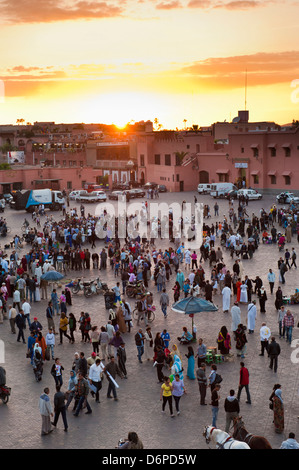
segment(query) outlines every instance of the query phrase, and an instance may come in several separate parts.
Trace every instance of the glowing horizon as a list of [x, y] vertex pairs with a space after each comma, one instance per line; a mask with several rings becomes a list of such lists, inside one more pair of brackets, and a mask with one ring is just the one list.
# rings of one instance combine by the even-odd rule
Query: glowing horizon
[[290, 0], [261, 2], [256, 0], [223, 1], [213, 0], [150, 1], [128, 0], [121, 4], [115, 0], [90, 2], [73, 0], [40, 2], [36, 0], [0, 0], [0, 41], [10, 46], [3, 50], [0, 74], [5, 90], [4, 100], [0, 100], [0, 124], [13, 124], [22, 117], [26, 122], [43, 121], [116, 124], [120, 127], [131, 121], [159, 119], [164, 128], [182, 128], [195, 124], [206, 126], [218, 121], [231, 120], [245, 105], [245, 73], [247, 69], [247, 105], [251, 121], [268, 120], [283, 124], [298, 118], [299, 103], [293, 99], [291, 83], [299, 77], [299, 52], [293, 44], [296, 34], [299, 5]]

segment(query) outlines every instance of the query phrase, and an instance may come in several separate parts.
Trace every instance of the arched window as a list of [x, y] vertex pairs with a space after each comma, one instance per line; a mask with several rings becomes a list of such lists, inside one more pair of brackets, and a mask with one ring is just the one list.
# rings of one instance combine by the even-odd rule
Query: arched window
[[204, 184], [209, 183], [209, 172], [205, 171], [200, 171], [199, 174], [199, 183], [200, 183]]

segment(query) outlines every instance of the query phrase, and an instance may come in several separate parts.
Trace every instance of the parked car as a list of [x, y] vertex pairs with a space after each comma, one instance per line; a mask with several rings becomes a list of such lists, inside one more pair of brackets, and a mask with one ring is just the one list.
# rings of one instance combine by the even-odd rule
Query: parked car
[[118, 200], [118, 197], [125, 194], [126, 192], [127, 191], [115, 190], [117, 191], [113, 191], [109, 194], [108, 198], [111, 200]]
[[158, 185], [158, 191], [161, 192], [167, 192], [167, 188], [166, 186], [162, 184], [163, 185]]
[[13, 197], [10, 193], [6, 193], [2, 195], [2, 198], [6, 200], [4, 201], [8, 204], [13, 201]]
[[225, 194], [225, 198], [230, 200], [233, 199], [237, 199], [238, 197], [238, 191], [233, 189], [229, 191]]
[[129, 183], [115, 183], [112, 185], [112, 189], [113, 191], [116, 190], [129, 190], [130, 188], [130, 187]]
[[145, 197], [145, 193], [146, 194], [144, 190], [137, 188], [133, 188], [135, 189], [132, 189], [128, 191], [130, 195], [131, 198], [136, 198], [140, 197], [141, 198]]
[[248, 197], [249, 200], [258, 200], [262, 199], [262, 194], [253, 189], [241, 189], [237, 191], [238, 197], [239, 198], [242, 196]]
[[69, 199], [71, 200], [75, 200], [78, 195], [80, 194], [80, 190], [73, 190], [75, 191], [71, 191], [69, 195]]
[[87, 194], [87, 196], [84, 196], [83, 201], [84, 202], [105, 202], [107, 199], [106, 193], [105, 192], [101, 190], [96, 190], [98, 191], [94, 191]]
[[107, 197], [105, 192], [103, 191], [95, 191], [89, 192], [86, 190], [80, 190], [77, 195], [74, 196], [75, 201], [84, 203], [88, 203], [106, 201]]
[[299, 203], [299, 197], [297, 197], [292, 193], [287, 191], [280, 193], [277, 197], [276, 195], [277, 202], [281, 204], [285, 204], [288, 203], [288, 204], [292, 203], [296, 204]]

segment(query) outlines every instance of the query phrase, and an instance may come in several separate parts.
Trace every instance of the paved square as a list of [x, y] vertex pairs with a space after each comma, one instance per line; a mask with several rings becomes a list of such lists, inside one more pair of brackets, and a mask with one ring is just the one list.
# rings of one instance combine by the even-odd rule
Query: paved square
[[[197, 381], [186, 378], [187, 366], [187, 346], [181, 346], [187, 394], [181, 399], [181, 415], [171, 419], [167, 409], [165, 415], [161, 414], [160, 387], [157, 383], [157, 374], [152, 362], [138, 362], [134, 336], [137, 329], [135, 321], [132, 331], [123, 335], [126, 344], [128, 380], [119, 381], [118, 402], [106, 398], [107, 380], [104, 381], [98, 404], [89, 395], [89, 402], [94, 412], [90, 415], [81, 414], [78, 418], [73, 417], [70, 408], [68, 414], [69, 432], [64, 434], [62, 420], [49, 436], [40, 437], [41, 421], [38, 407], [39, 397], [46, 386], [50, 387], [51, 403], [55, 392], [54, 381], [50, 371], [53, 361], [45, 362], [42, 382], [35, 381], [30, 361], [26, 356], [26, 346], [16, 342], [16, 335], [11, 334], [7, 319], [0, 326], [0, 337], [5, 343], [5, 367], [7, 374], [7, 384], [13, 389], [8, 405], [0, 404], [1, 436], [0, 448], [7, 449], [17, 448], [36, 449], [73, 449], [80, 448], [113, 449], [120, 438], [125, 438], [130, 430], [136, 431], [147, 449], [206, 449], [207, 445], [202, 435], [203, 427], [212, 423], [211, 406], [200, 407], [199, 396]], [[264, 320], [270, 328], [272, 333], [278, 338], [277, 314], [274, 305], [275, 295], [270, 294], [267, 278], [268, 269], [272, 268], [276, 275], [274, 293], [278, 285], [278, 273], [277, 262], [280, 256], [277, 245], [261, 244], [251, 260], [242, 260], [245, 275], [255, 279], [257, 274], [263, 279], [268, 298], [265, 315], [260, 313], [257, 299], [258, 317], [254, 334], [248, 335], [247, 353], [244, 362], [250, 373], [250, 389], [252, 405], [245, 404], [246, 396], [242, 391], [240, 412], [248, 432], [265, 436], [274, 448], [278, 448], [292, 430], [299, 439], [299, 408], [298, 404], [299, 350], [296, 357], [297, 363], [291, 361], [292, 348], [283, 340], [277, 340], [281, 346], [277, 375], [269, 369], [269, 358], [259, 356], [260, 350], [259, 328]], [[225, 324], [231, 333], [231, 314], [222, 312], [222, 296], [218, 293], [212, 299], [219, 307], [218, 312], [197, 314], [194, 318], [198, 338], [202, 337], [206, 346], [215, 346], [219, 330]], [[157, 307], [155, 320], [152, 326], [153, 335], [167, 327], [171, 337], [171, 344], [176, 343], [183, 326], [191, 327], [191, 319], [168, 310], [168, 318], [164, 318], [159, 305], [160, 294], [151, 279], [148, 288], [154, 295], [154, 303]], [[82, 293], [72, 296], [72, 307], [68, 306], [68, 313], [73, 312], [78, 321], [81, 311], [89, 312], [93, 325], [100, 327], [107, 323], [108, 315], [102, 294], [85, 299]], [[219, 365], [218, 369], [223, 378], [220, 394], [221, 398], [217, 426], [224, 431], [225, 425], [224, 400], [232, 387], [237, 391], [239, 378], [239, 360], [236, 356], [235, 343], [232, 338], [233, 359]], [[64, 368], [64, 391], [66, 388], [74, 353], [83, 351], [88, 358], [92, 351], [91, 344], [81, 343], [81, 335], [78, 328], [75, 334], [76, 344], [70, 344], [66, 339], [61, 346], [56, 336], [55, 356], [59, 357]], [[274, 383], [281, 383], [285, 410], [285, 425], [284, 434], [278, 435], [273, 431], [273, 414], [268, 405]], [[98, 273], [91, 268], [90, 272], [67, 272], [65, 280], [70, 280], [82, 275], [87, 279], [94, 279], [99, 275], [112, 288], [120, 277], [116, 279], [113, 271], [108, 264], [107, 271]], [[10, 241], [15, 233], [19, 233], [25, 214], [6, 209], [4, 215], [12, 231], [6, 239], [1, 239], [1, 246]], [[228, 215], [228, 201], [219, 200], [219, 217], [215, 218], [213, 209], [214, 201], [210, 196], [197, 196], [198, 201], [210, 205], [212, 218], [206, 220], [207, 224], [223, 219], [224, 214]], [[276, 197], [267, 195], [260, 201], [249, 202], [247, 210], [250, 217], [253, 212], [257, 215], [262, 207], [268, 212]], [[293, 269], [286, 272], [286, 283], [282, 288], [285, 295], [293, 294], [299, 283], [298, 270]], [[159, 202], [193, 202], [195, 193], [167, 193], [160, 197]], [[46, 331], [46, 313], [47, 301], [32, 303], [31, 321], [36, 315]], [[172, 304], [175, 276], [174, 271], [167, 283], [167, 290]], [[223, 249], [225, 263], [230, 270], [233, 262], [229, 252]], [[289, 306], [298, 324], [298, 304]], [[247, 324], [246, 316], [247, 306], [241, 305], [242, 322]], [[208, 280], [211, 272], [208, 261], [202, 263]], [[297, 237], [293, 236], [292, 242], [286, 246], [298, 250]], [[105, 242], [96, 241], [96, 249], [89, 250], [99, 252]], [[299, 339], [297, 326], [293, 333], [293, 339]], [[86, 211], [93, 213], [95, 206], [87, 206]], [[24, 245], [21, 255], [29, 250], [29, 245]], [[168, 241], [162, 241], [161, 248], [169, 246]], [[26, 341], [28, 337], [28, 327], [25, 331]], [[210, 394], [208, 389], [207, 400], [209, 404]], [[79, 206], [71, 201], [71, 207]], [[55, 220], [61, 215], [54, 213]], [[207, 365], [207, 376], [211, 370]], [[90, 244], [83, 245], [90, 249]], [[129, 303], [134, 307], [134, 300]], [[217, 238], [216, 247], [220, 244]]]

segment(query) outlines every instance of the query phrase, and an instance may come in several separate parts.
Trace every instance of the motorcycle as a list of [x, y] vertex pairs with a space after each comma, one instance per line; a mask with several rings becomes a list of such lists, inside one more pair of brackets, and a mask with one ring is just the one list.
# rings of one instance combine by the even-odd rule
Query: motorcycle
[[5, 385], [1, 385], [0, 388], [0, 398], [3, 402], [5, 405], [9, 401], [9, 397], [11, 393], [11, 388], [10, 388]]
[[85, 284], [84, 287], [84, 294], [87, 298], [94, 294], [103, 294], [109, 290], [108, 286], [106, 283], [102, 283], [98, 277], [96, 280], [90, 282], [87, 286]]
[[76, 294], [80, 292], [80, 290], [82, 290], [84, 291], [83, 279], [82, 281], [80, 277], [78, 280], [79, 281], [75, 281], [73, 286], [71, 288], [73, 294]]
[[136, 297], [143, 297], [145, 293], [145, 287], [142, 281], [135, 283], [128, 283], [128, 285], [126, 287], [126, 295], [131, 298]]

